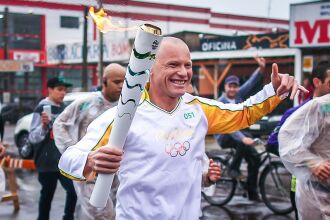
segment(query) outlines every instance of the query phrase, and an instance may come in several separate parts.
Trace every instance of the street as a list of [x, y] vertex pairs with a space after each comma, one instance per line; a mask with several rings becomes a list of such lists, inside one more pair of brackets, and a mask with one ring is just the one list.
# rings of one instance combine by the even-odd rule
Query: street
[[[226, 220], [269, 220], [273, 219], [280, 220], [288, 220], [293, 219], [292, 214], [288, 216], [275, 215], [262, 203], [256, 203], [248, 200], [240, 195], [236, 195], [229, 204], [224, 207], [210, 206], [206, 201], [202, 200], [202, 207], [203, 215], [202, 219], [209, 220], [217, 219]], [[24, 170], [16, 170], [17, 178], [17, 182], [19, 190], [20, 206], [20, 210], [16, 213], [14, 213], [14, 209], [11, 202], [0, 203], [0, 219], [9, 220], [23, 220], [30, 219], [28, 220], [36, 219], [37, 215], [38, 201], [40, 187], [37, 178], [37, 174], [38, 173]], [[65, 194], [63, 189], [59, 183], [53, 201], [50, 216], [54, 220], [61, 219], [64, 208], [65, 198]], [[4, 143], [9, 146], [7, 151], [11, 154], [17, 155], [17, 151], [13, 141], [14, 125], [6, 125]], [[207, 144], [207, 148], [215, 148], [214, 144]]]

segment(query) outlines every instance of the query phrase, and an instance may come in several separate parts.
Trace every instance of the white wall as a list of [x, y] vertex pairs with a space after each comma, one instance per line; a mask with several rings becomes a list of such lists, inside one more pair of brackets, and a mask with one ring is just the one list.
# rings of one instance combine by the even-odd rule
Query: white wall
[[[240, 20], [236, 19], [220, 18], [212, 17], [211, 11], [200, 12], [166, 9], [153, 8], [142, 6], [129, 6], [104, 4], [105, 9], [112, 11], [119, 12], [137, 13], [141, 14], [163, 16], [170, 16], [183, 18], [203, 19], [209, 21], [205, 24], [198, 24], [185, 22], [167, 21], [161, 21], [157, 20], [153, 21], [147, 21], [127, 19], [118, 17], [113, 17], [114, 22], [121, 22], [124, 26], [129, 27], [140, 25], [144, 23], [151, 23], [160, 27], [165, 35], [182, 31], [191, 31], [225, 35], [232, 35], [234, 30], [212, 27], [210, 25], [211, 23], [216, 24], [241, 25], [252, 27], [272, 28], [273, 27], [288, 28], [288, 25], [283, 24], [269, 23], [260, 21]], [[81, 43], [83, 36], [83, 11], [71, 10], [45, 9], [46, 8], [15, 6], [7, 6], [10, 12], [23, 13], [31, 13], [41, 15], [45, 15], [46, 19], [46, 43], [47, 47], [58, 44]], [[135, 31], [126, 31], [122, 32], [112, 31], [104, 35], [104, 43], [111, 42], [126, 41], [135, 36]], [[62, 28], [60, 26], [60, 16], [75, 16], [80, 18], [80, 25], [78, 29]], [[97, 1], [87, 0], [73, 0], [69, 1], [65, 0], [45, 0], [49, 2], [64, 4], [84, 5], [95, 6]], [[93, 40], [94, 26], [90, 18], [88, 21], [88, 39], [89, 45]], [[250, 34], [261, 33], [256, 31], [238, 31], [238, 34]], [[5, 5], [0, 5], [0, 11], [4, 10]]]

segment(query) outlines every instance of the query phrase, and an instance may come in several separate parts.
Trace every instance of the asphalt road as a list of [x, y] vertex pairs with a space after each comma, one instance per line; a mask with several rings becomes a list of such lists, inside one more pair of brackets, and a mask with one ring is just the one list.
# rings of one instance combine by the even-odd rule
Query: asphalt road
[[[202, 219], [209, 220], [217, 219], [226, 220], [288, 220], [293, 219], [292, 214], [288, 216], [273, 215], [273, 213], [262, 203], [256, 203], [248, 200], [240, 195], [236, 195], [230, 203], [224, 207], [210, 206], [206, 201], [202, 200], [202, 207], [203, 215]], [[37, 178], [36, 172], [21, 170], [16, 170], [17, 177], [17, 181], [19, 189], [20, 206], [20, 210], [15, 213], [11, 202], [0, 203], [0, 220], [32, 220], [37, 218], [38, 200], [40, 188]], [[64, 211], [65, 194], [60, 184], [59, 183], [54, 198], [50, 215], [52, 220], [62, 219], [63, 209]], [[17, 155], [17, 151], [13, 139], [14, 126], [6, 126], [4, 143], [9, 146], [7, 151], [11, 154]], [[207, 149], [213, 149], [217, 147], [214, 143], [207, 143]]]

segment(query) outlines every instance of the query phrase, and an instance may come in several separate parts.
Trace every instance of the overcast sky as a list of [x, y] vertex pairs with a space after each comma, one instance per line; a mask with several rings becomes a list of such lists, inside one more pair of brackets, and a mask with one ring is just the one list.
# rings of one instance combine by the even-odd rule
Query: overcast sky
[[289, 19], [289, 5], [293, 3], [311, 2], [316, 0], [141, 0], [139, 1], [150, 2], [163, 3], [184, 5], [189, 6], [206, 7], [211, 8], [212, 11], [227, 13], [243, 15], [248, 15], [252, 16], [265, 17], [285, 19]]

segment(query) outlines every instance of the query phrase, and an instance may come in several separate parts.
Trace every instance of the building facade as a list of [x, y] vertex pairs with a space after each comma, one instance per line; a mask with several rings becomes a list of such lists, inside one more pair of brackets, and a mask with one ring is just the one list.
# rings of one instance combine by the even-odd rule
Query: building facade
[[297, 4], [292, 4], [290, 7], [290, 47], [298, 48], [302, 51], [303, 61], [303, 67], [302, 72], [310, 73], [315, 65], [322, 61], [330, 61], [330, 0], [324, 0], [326, 1], [321, 1]]
[[[16, 99], [22, 100], [38, 99], [46, 95], [47, 91], [46, 86], [47, 79], [54, 76], [61, 76], [73, 84], [75, 90], [80, 90], [82, 82], [82, 53], [84, 21], [84, 11], [91, 6], [98, 7], [98, 1], [84, 0], [47, 0], [43, 1], [21, 0], [2, 0], [0, 4], [0, 93], [6, 94], [6, 99], [12, 101]], [[103, 0], [103, 7], [116, 24], [125, 27], [130, 27], [147, 23], [152, 23], [162, 28], [163, 34], [169, 35], [184, 31], [202, 33], [201, 38], [205, 35], [242, 35], [264, 33], [269, 33], [275, 30], [288, 31], [289, 21], [285, 20], [253, 17], [218, 13], [209, 8], [200, 8], [165, 4], [151, 3], [128, 0]], [[132, 41], [135, 35], [135, 31], [112, 31], [104, 35], [103, 54], [105, 64], [112, 62], [119, 62], [125, 64], [128, 60], [130, 54]], [[92, 21], [88, 18], [87, 22], [88, 68], [88, 88], [95, 86], [99, 83], [99, 75], [97, 69], [100, 50], [99, 38], [100, 34]], [[9, 60], [11, 65], [16, 67], [10, 69], [2, 60]], [[0, 98], [3, 103], [3, 97]]]

